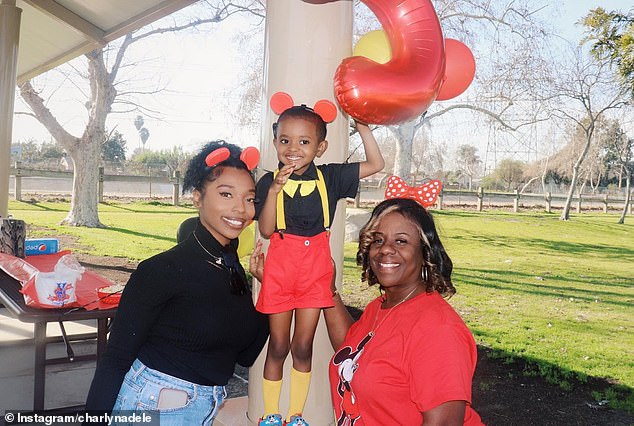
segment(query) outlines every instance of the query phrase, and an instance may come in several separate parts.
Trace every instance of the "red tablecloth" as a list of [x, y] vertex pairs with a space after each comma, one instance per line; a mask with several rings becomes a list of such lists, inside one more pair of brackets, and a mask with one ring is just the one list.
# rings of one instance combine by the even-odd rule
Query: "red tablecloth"
[[[68, 249], [54, 254], [30, 256], [22, 259], [4, 253], [0, 253], [0, 268], [17, 280], [22, 284], [22, 292], [27, 300], [27, 304], [32, 307], [38, 307], [28, 303], [28, 298], [37, 300], [34, 283], [36, 271], [47, 272], [52, 272], [57, 262], [63, 255], [71, 253]], [[80, 307], [90, 310], [99, 309], [110, 309], [116, 307], [116, 304], [110, 304], [100, 301], [97, 292], [98, 288], [106, 286], [113, 285], [113, 283], [105, 278], [91, 271], [86, 270], [81, 277], [76, 283], [76, 295], [77, 301], [64, 306], [65, 308]]]

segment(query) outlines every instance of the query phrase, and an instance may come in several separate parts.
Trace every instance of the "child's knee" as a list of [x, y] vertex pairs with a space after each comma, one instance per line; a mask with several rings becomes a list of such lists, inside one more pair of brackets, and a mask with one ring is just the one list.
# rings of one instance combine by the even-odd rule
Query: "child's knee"
[[312, 358], [313, 350], [313, 346], [312, 342], [293, 342], [291, 346], [291, 352], [294, 359], [304, 361], [310, 361]]
[[285, 359], [290, 351], [290, 345], [288, 341], [276, 340], [272, 339], [269, 343], [268, 351], [268, 355], [273, 358], [280, 359]]

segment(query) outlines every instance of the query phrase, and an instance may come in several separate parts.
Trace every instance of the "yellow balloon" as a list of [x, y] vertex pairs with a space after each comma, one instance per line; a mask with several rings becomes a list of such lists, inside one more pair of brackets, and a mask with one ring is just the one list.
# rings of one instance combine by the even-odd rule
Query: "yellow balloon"
[[238, 246], [237, 253], [239, 258], [247, 256], [251, 254], [254, 248], [255, 238], [255, 223], [256, 222], [252, 223], [246, 228], [241, 232], [238, 238]]
[[367, 33], [359, 39], [353, 50], [353, 55], [366, 57], [378, 63], [383, 64], [389, 62], [392, 57], [391, 49], [387, 35], [383, 30], [375, 30]]

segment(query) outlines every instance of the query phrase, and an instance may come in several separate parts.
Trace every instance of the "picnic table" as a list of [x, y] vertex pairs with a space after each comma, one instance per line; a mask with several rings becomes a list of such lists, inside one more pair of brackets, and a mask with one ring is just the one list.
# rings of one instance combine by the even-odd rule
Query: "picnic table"
[[[116, 314], [117, 310], [115, 305], [100, 306], [95, 308], [79, 307], [44, 309], [27, 306], [24, 296], [21, 292], [21, 283], [0, 269], [0, 303], [4, 305], [10, 315], [23, 322], [33, 324], [34, 330], [34, 380], [33, 411], [43, 410], [45, 403], [45, 384], [46, 366], [55, 364], [70, 363], [79, 361], [92, 360], [98, 361], [106, 346], [110, 322]], [[64, 325], [65, 321], [96, 320], [97, 329], [96, 333], [87, 333], [67, 334]], [[78, 356], [74, 356], [70, 343], [74, 341], [83, 341], [95, 338], [97, 343], [96, 353]], [[67, 351], [67, 357], [47, 358], [47, 344], [61, 341], [65, 343]], [[61, 336], [47, 337], [47, 327], [48, 323], [58, 323], [61, 330]], [[89, 283], [96, 276], [92, 273], [83, 278]], [[96, 284], [104, 284], [101, 277]]]

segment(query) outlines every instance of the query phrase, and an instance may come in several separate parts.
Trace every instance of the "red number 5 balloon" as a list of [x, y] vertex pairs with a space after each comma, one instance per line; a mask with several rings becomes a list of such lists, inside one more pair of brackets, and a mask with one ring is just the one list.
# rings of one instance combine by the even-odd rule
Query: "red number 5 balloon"
[[437, 97], [443, 85], [443, 99], [449, 99], [461, 93], [467, 88], [473, 78], [474, 66], [470, 78], [462, 78], [461, 82], [456, 83], [454, 76], [445, 75], [445, 52], [443, 36], [438, 18], [430, 0], [362, 0], [376, 15], [388, 37], [393, 58], [383, 65], [364, 57], [356, 56], [344, 59], [337, 69], [334, 78], [335, 95], [340, 107], [356, 120], [367, 123], [387, 125], [395, 124], [413, 119], [425, 112]]

